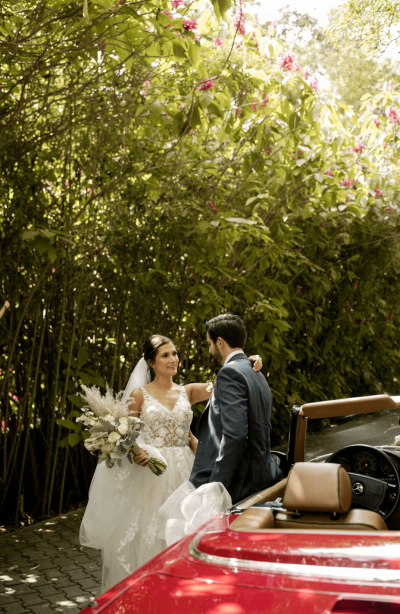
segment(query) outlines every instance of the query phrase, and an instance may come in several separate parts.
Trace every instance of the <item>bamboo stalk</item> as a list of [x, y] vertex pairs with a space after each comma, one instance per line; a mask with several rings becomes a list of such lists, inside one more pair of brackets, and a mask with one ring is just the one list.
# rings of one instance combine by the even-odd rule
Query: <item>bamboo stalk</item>
[[116, 369], [116, 365], [117, 359], [119, 359], [118, 355], [119, 335], [120, 322], [118, 317], [117, 322], [117, 327], [115, 341], [115, 348], [113, 362], [113, 366], [111, 379], [110, 384], [110, 388], [113, 389], [115, 375]]
[[45, 476], [43, 496], [42, 507], [42, 517], [45, 518], [47, 500], [48, 496], [50, 476], [53, 439], [55, 422], [57, 396], [58, 392], [58, 383], [60, 367], [61, 357], [62, 340], [64, 325], [66, 295], [67, 273], [67, 267], [65, 267], [64, 277], [63, 292], [58, 339], [57, 346], [57, 352], [53, 396], [51, 404], [51, 417], [49, 435], [45, 466]]
[[[16, 525], [18, 524], [19, 506], [19, 502], [22, 490], [28, 443], [30, 436], [30, 424], [33, 406], [36, 405], [36, 392], [42, 353], [44, 339], [44, 335], [46, 327], [46, 319], [48, 318], [48, 314], [46, 312], [46, 316], [43, 321], [41, 333], [36, 366], [33, 385], [27, 417], [27, 427], [25, 435], [24, 445], [20, 471], [16, 504]], [[4, 499], [2, 503], [3, 505]]]
[[[27, 392], [22, 402], [23, 404], [17, 424], [17, 430], [13, 444], [10, 453], [10, 460], [7, 467], [6, 475], [8, 477], [0, 507], [1, 508], [5, 500], [12, 478], [18, 456], [19, 449], [22, 438], [22, 422], [24, 418], [25, 409], [29, 404], [30, 397], [28, 392], [29, 388], [29, 384], [31, 376], [37, 331], [40, 312], [40, 302], [38, 305], [35, 322], [32, 347], [29, 364], [27, 378]], [[11, 470], [9, 469], [12, 461]]]
[[62, 511], [63, 500], [65, 484], [66, 473], [69, 455], [69, 443], [68, 443], [65, 449], [65, 457], [63, 471], [61, 485], [60, 493], [59, 512], [60, 514]]
[[[75, 311], [72, 329], [71, 338], [69, 350], [69, 354], [66, 372], [66, 377], [63, 394], [60, 405], [60, 414], [61, 416], [65, 406], [69, 380], [73, 348], [75, 341], [75, 333], [77, 317], [79, 307], [81, 290], [80, 288]], [[51, 503], [54, 484], [59, 446], [60, 438], [62, 427], [60, 427], [57, 432], [57, 437], [55, 451], [55, 455], [53, 465], [49, 492], [47, 513], [49, 516], [51, 509]]]

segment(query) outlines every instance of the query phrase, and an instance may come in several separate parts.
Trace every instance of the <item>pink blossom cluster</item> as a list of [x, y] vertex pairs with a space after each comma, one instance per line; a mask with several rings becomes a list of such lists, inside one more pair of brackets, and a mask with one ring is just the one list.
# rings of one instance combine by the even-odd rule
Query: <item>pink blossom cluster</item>
[[171, 19], [173, 18], [171, 13], [167, 10], [167, 9], [162, 12], [165, 14]]
[[365, 147], [360, 141], [357, 141], [356, 147], [352, 147], [352, 151], [355, 153], [362, 153]]
[[333, 177], [334, 176], [332, 170], [329, 169], [326, 171], [326, 175], [331, 176], [329, 177]]
[[393, 106], [391, 104], [387, 113], [388, 118], [391, 123], [396, 125], [399, 124], [399, 121], [397, 117], [397, 113]]
[[171, 3], [174, 8], [178, 8], [181, 4], [184, 4], [184, 0], [172, 0], [172, 2]]
[[310, 82], [310, 86], [314, 91], [318, 91], [319, 87], [319, 83], [317, 78], [315, 75], [312, 80]]
[[265, 92], [263, 95], [263, 98], [260, 104], [260, 108], [265, 108], [267, 105], [269, 101], [268, 95]]
[[304, 74], [304, 79], [307, 80], [309, 76], [309, 70], [307, 69], [305, 69]]
[[198, 23], [196, 19], [191, 20], [189, 19], [184, 19], [182, 23], [183, 23], [183, 28], [186, 30], [190, 30], [192, 31], [198, 28]]
[[219, 46], [223, 46], [223, 44], [222, 40], [218, 37], [215, 41], [215, 45]]
[[291, 71], [293, 66], [294, 60], [294, 55], [290, 52], [286, 52], [288, 53], [282, 53], [279, 60], [279, 64], [283, 71]]
[[341, 183], [343, 187], [351, 187], [356, 185], [357, 183], [357, 181], [353, 179], [354, 180], [351, 180], [347, 177], [345, 177], [342, 181]]
[[374, 199], [375, 198], [376, 199], [385, 197], [384, 196], [384, 195], [376, 186], [374, 189], [375, 193]]
[[379, 127], [380, 123], [378, 119], [377, 118], [373, 118], [375, 119], [373, 120], [376, 126]]
[[235, 29], [237, 30], [238, 34], [243, 36], [246, 34], [245, 23], [245, 18], [243, 12], [241, 8], [239, 8], [236, 12], [234, 16], [234, 21], [233, 21]]
[[292, 71], [299, 72], [301, 69], [300, 65], [296, 62], [295, 61], [293, 53], [289, 52], [285, 53], [282, 53], [279, 59], [279, 64], [282, 69], [282, 70], [287, 71], [285, 72]]
[[211, 89], [215, 84], [213, 80], [204, 80], [203, 83], [198, 86], [197, 85], [197, 90], [201, 90], [205, 91]]

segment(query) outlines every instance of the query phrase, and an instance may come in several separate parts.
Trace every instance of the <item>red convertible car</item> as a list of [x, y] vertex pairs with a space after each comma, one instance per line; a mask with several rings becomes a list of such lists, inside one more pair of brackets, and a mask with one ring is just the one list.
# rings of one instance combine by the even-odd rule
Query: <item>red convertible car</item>
[[367, 413], [399, 407], [398, 397], [378, 396], [313, 403], [293, 408], [287, 455], [276, 453], [287, 476], [281, 482], [238, 503], [161, 553], [102, 596], [85, 610], [85, 614], [274, 614], [400, 614], [400, 447], [353, 445], [304, 463], [307, 420]]

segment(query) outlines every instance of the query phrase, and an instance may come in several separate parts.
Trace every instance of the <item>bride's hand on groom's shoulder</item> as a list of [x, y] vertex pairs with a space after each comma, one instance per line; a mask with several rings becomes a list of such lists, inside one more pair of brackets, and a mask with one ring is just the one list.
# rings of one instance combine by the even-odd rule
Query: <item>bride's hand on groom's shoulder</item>
[[253, 370], [256, 371], [260, 371], [263, 365], [262, 360], [262, 358], [258, 355], [254, 355], [249, 357], [249, 360], [254, 363], [253, 366]]

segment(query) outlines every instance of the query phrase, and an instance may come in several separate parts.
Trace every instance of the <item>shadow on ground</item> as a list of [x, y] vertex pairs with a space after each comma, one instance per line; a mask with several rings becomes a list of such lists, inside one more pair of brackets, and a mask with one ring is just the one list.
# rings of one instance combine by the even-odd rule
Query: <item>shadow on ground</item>
[[82, 508], [0, 537], [0, 612], [6, 614], [49, 614], [53, 612], [76, 614], [89, 603], [90, 599], [99, 594], [101, 585], [101, 556], [98, 550], [81, 547], [79, 543], [79, 529], [84, 510]]

